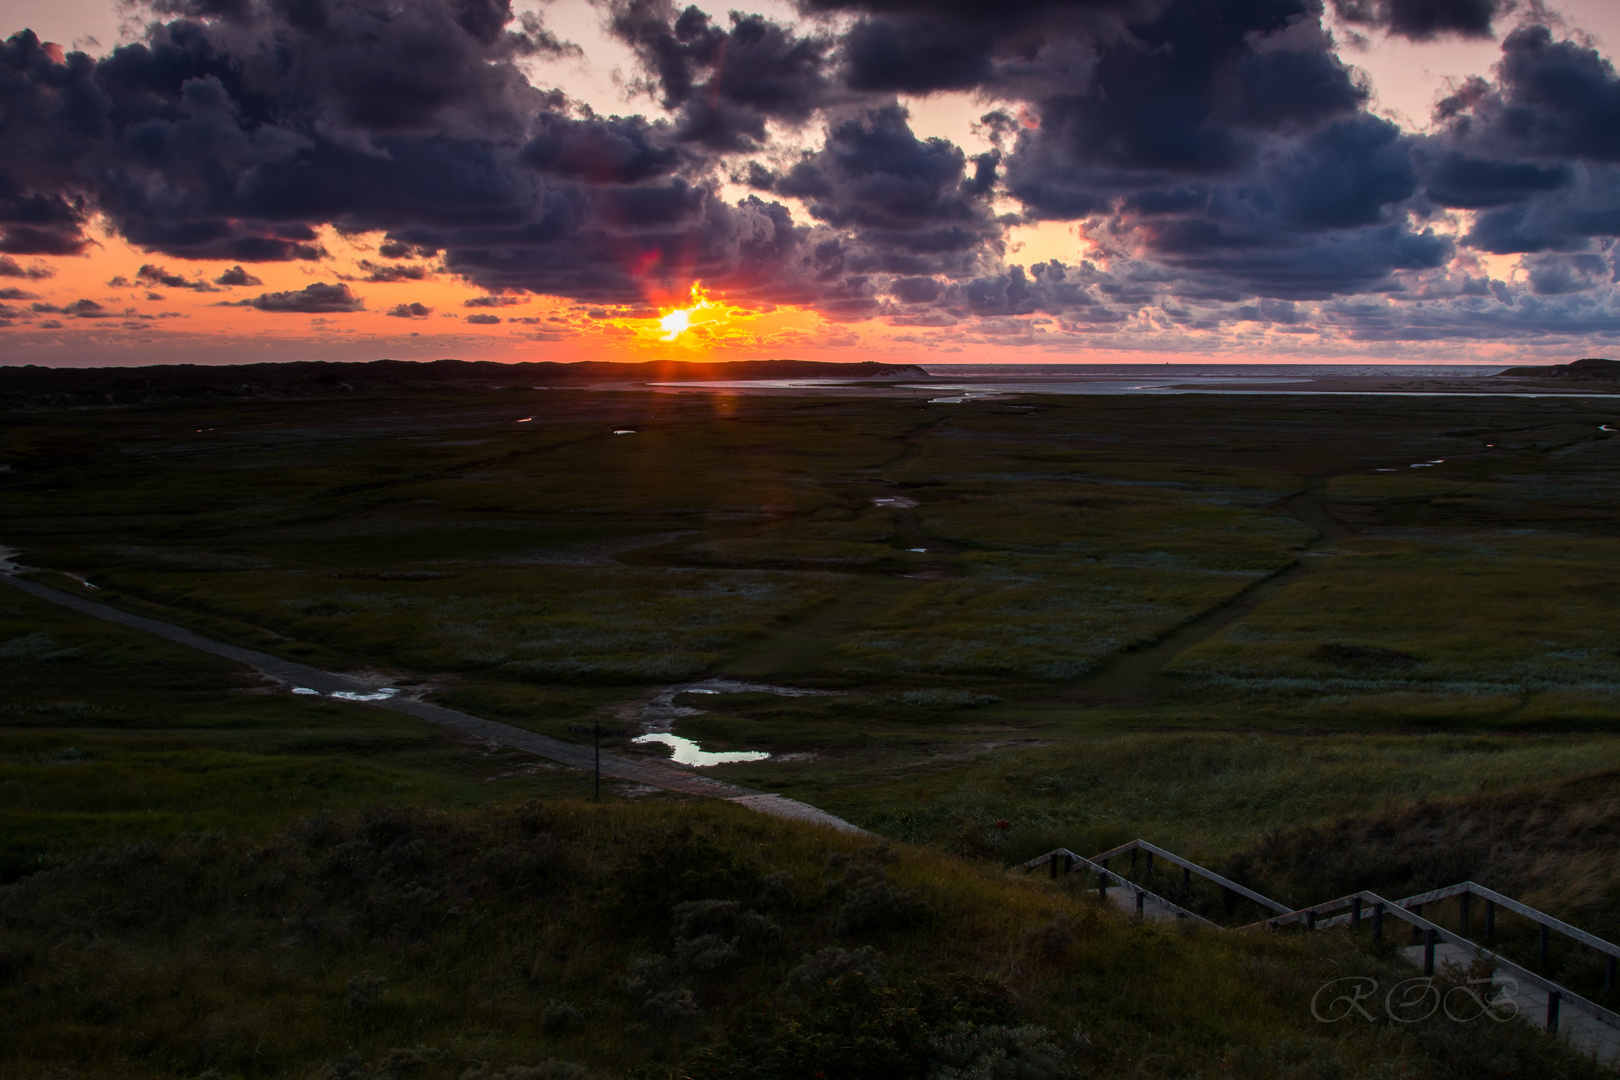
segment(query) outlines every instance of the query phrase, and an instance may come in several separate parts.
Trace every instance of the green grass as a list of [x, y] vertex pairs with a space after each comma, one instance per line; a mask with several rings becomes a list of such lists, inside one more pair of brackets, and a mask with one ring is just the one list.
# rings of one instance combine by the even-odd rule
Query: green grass
[[1352, 972], [1393, 982], [1408, 972], [1345, 937], [1228, 936], [1131, 923], [1096, 909], [1089, 894], [1010, 880], [925, 851], [876, 849], [869, 842], [709, 803], [680, 808], [562, 802], [471, 812], [396, 811], [302, 821], [286, 832], [248, 842], [207, 835], [105, 851], [0, 887], [0, 1076], [32, 1076], [66, 1068], [81, 1076], [309, 1075], [454, 1077], [619, 1075], [749, 1077], [879, 1076], [921, 1080], [998, 1060], [1014, 1075], [1048, 1077], [1222, 1074], [1259, 1078], [1351, 1072], [1440, 1078], [1506, 1068], [1522, 1076], [1598, 1076], [1598, 1068], [1550, 1045], [1523, 1024], [1471, 1030], [1445, 1023], [1330, 1028], [1311, 1019], [1310, 999], [1321, 982]]
[[[715, 775], [806, 800], [910, 846], [890, 865], [861, 842], [612, 785], [601, 808], [578, 803], [583, 779], [374, 708], [292, 697], [221, 661], [0, 589], [0, 1075], [227, 1075], [503, 1080], [575, 1074], [501, 1071], [557, 1057], [612, 1076], [796, 1077], [781, 1055], [834, 1055], [870, 1037], [922, 1075], [960, 1049], [1040, 1043], [1065, 1075], [1469, 1076], [1565, 1068], [1523, 1031], [1322, 1031], [1305, 1004], [1331, 973], [1399, 970], [1342, 939], [1231, 938], [1120, 924], [1069, 885], [1005, 881], [1001, 867], [1060, 845], [1084, 852], [1141, 836], [1294, 897], [1359, 882], [1394, 890], [1455, 870], [1596, 928], [1620, 927], [1608, 778], [1620, 765], [1620, 641], [1614, 641], [1620, 445], [1596, 428], [1610, 418], [1573, 399], [1031, 398], [1029, 411], [976, 403], [511, 392], [11, 414], [0, 434], [0, 540], [54, 585], [256, 649], [414, 684], [450, 706], [565, 738], [669, 684], [711, 674], [821, 688], [830, 696], [687, 695], [676, 729], [713, 749], [769, 749], [778, 759], [717, 768]], [[779, 936], [721, 968], [676, 970], [658, 1007], [624, 981], [637, 957], [697, 949], [673, 922], [679, 900], [734, 900], [776, 922]], [[827, 943], [885, 953], [884, 985], [850, 976], [804, 995], [781, 988], [800, 958]], [[857, 893], [905, 912], [905, 890], [926, 901], [927, 917], [851, 931], [846, 908]], [[794, 882], [788, 906], [764, 911], [765, 880], [780, 871]], [[1572, 953], [1554, 959], [1582, 987], [1594, 977]], [[1225, 609], [1233, 620], [1212, 634], [1199, 619]], [[911, 1074], [868, 1061], [849, 1075]]]

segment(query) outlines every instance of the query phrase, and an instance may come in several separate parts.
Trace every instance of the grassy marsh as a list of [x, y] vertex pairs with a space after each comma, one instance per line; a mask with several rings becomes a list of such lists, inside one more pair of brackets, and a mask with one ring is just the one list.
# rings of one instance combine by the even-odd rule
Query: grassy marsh
[[[0, 433], [0, 537], [45, 582], [260, 650], [416, 685], [446, 704], [567, 739], [598, 716], [619, 724], [659, 688], [712, 674], [813, 687], [827, 696], [689, 695], [676, 729], [714, 749], [770, 749], [776, 759], [717, 768], [718, 776], [803, 799], [910, 846], [887, 875], [935, 913], [915, 929], [847, 934], [836, 928], [852, 882], [886, 859], [845, 840], [717, 808], [614, 789], [603, 808], [575, 804], [584, 777], [470, 743], [378, 709], [292, 698], [221, 662], [6, 591], [0, 599], [0, 998], [11, 1004], [0, 1076], [66, 1067], [106, 1075], [496, 1076], [507, 1066], [565, 1057], [608, 1075], [769, 1075], [746, 1039], [789, 1039], [756, 1009], [820, 943], [882, 948], [891, 982], [784, 1009], [810, 1040], [826, 1017], [948, 999], [989, 1027], [1036, 1023], [1059, 1042], [1075, 1075], [1322, 1075], [1341, 1058], [1368, 1075], [1448, 1076], [1447, 1054], [1528, 1068], [1523, 1032], [1459, 1049], [1442, 1033], [1328, 1039], [1303, 1019], [1313, 979], [1384, 960], [1323, 942], [1239, 941], [1127, 926], [1060, 888], [1004, 882], [999, 868], [1061, 844], [1082, 852], [1142, 836], [1293, 898], [1340, 886], [1360, 873], [1391, 890], [1455, 869], [1592, 927], [1619, 927], [1609, 781], [1620, 767], [1620, 646], [1609, 623], [1620, 592], [1620, 444], [1598, 427], [1613, 417], [1576, 399], [1076, 398], [938, 405], [902, 400], [681, 396], [565, 390], [12, 413]], [[774, 946], [721, 977], [688, 973], [653, 1012], [623, 982], [638, 956], [675, 954], [672, 900], [626, 882], [684, 824], [722, 874], [685, 899], [746, 903], [770, 872], [790, 874], [797, 898]], [[532, 881], [503, 883], [469, 851], [554, 852]], [[1558, 854], [1538, 861], [1524, 842], [1473, 843], [1512, 807], [1542, 808], [1520, 831]], [[163, 896], [145, 861], [200, 885], [192, 899]], [[112, 915], [83, 908], [110, 881], [137, 898]], [[627, 889], [650, 906], [644, 923], [605, 922]], [[1011, 1007], [951, 987], [958, 975], [991, 981]]]

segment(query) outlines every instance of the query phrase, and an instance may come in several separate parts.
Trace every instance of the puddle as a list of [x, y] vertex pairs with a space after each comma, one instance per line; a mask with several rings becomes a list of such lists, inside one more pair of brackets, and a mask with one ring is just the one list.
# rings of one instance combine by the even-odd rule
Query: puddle
[[398, 693], [397, 689], [390, 687], [367, 693], [348, 691], [331, 692], [328, 696], [337, 699], [351, 701], [373, 701], [386, 700]]
[[692, 740], [665, 732], [660, 732], [638, 736], [630, 741], [638, 744], [661, 743], [671, 747], [671, 758], [675, 763], [698, 767], [730, 763], [764, 760], [772, 756], [766, 751], [713, 752], [704, 751]]
[[[324, 696], [344, 701], [362, 702], [388, 700], [399, 692], [397, 688], [388, 687], [370, 692], [346, 691], [338, 691], [329, 693]], [[291, 692], [296, 695], [311, 696], [323, 696], [319, 690], [305, 687], [292, 687]]]
[[703, 750], [694, 740], [671, 734], [669, 730], [679, 718], [704, 714], [704, 710], [675, 704], [674, 699], [682, 694], [768, 693], [786, 697], [813, 696], [831, 696], [830, 692], [721, 678], [663, 687], [633, 713], [621, 712], [620, 719], [639, 721], [648, 732], [631, 740], [636, 743], [661, 743], [672, 748], [672, 760], [678, 763], [697, 767], [743, 761], [756, 761], [771, 758], [770, 752], [761, 751], [713, 752]]

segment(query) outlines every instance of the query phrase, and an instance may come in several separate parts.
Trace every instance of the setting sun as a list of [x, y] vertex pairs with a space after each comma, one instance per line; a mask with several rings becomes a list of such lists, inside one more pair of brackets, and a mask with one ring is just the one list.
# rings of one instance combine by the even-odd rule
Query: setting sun
[[[673, 342], [696, 324], [717, 322], [724, 313], [723, 307], [712, 302], [700, 281], [694, 281], [690, 290], [690, 303], [686, 307], [666, 311], [658, 321], [664, 332], [662, 341]], [[707, 312], [707, 317], [699, 318], [693, 317]]]

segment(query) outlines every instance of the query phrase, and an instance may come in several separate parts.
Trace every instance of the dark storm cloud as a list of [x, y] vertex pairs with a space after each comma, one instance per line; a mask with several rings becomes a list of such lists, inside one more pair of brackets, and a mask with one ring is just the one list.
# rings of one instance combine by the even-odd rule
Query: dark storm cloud
[[670, 0], [617, 0], [611, 7], [610, 30], [634, 50], [646, 71], [646, 88], [658, 95], [664, 108], [677, 114], [676, 138], [722, 151], [753, 148], [765, 142], [767, 119], [801, 124], [828, 98], [830, 87], [825, 71], [831, 40], [824, 37], [799, 37], [767, 18], [733, 12], [727, 26], [718, 25], [695, 5], [678, 11]]
[[1394, 34], [1422, 41], [1450, 35], [1468, 38], [1490, 37], [1495, 18], [1517, 7], [1517, 0], [1333, 0], [1335, 12], [1346, 23], [1383, 29]]
[[347, 284], [329, 284], [319, 281], [299, 290], [266, 293], [252, 299], [238, 302], [243, 306], [249, 306], [262, 311], [281, 313], [320, 314], [358, 311], [364, 308], [362, 300], [351, 292]]
[[[1337, 56], [1317, 0], [800, 0], [808, 21], [796, 27], [742, 11], [722, 16], [660, 0], [610, 0], [609, 28], [635, 51], [650, 116], [606, 116], [527, 82], [519, 62], [572, 49], [504, 0], [162, 0], [144, 37], [96, 61], [17, 34], [0, 52], [0, 253], [54, 255], [87, 251], [86, 224], [97, 214], [152, 257], [140, 285], [209, 288], [172, 267], [175, 259], [229, 260], [218, 286], [254, 286], [253, 262], [327, 259], [321, 229], [386, 235], [360, 272], [373, 282], [416, 281], [446, 271], [490, 292], [467, 307], [498, 308], [534, 293], [640, 310], [684, 294], [695, 277], [742, 303], [810, 305], [833, 317], [1028, 336], [1030, 317], [1070, 332], [1124, 334], [1132, 324], [1207, 330], [1238, 321], [1304, 331], [1319, 317], [1351, 334], [1399, 336], [1401, 310], [1433, 335], [1450, 326], [1589, 325], [1573, 306], [1613, 291], [1612, 238], [1620, 232], [1620, 79], [1597, 51], [1528, 22], [1506, 36], [1497, 77], [1464, 85], [1442, 103], [1433, 135], [1412, 136], [1368, 112], [1368, 88]], [[1504, 0], [1335, 0], [1342, 22], [1417, 39], [1488, 34], [1514, 6]], [[973, 156], [945, 140], [918, 138], [895, 93], [971, 91], [996, 104], [981, 125], [996, 149]], [[1097, 265], [1010, 264], [1008, 226], [1068, 221], [1099, 249]], [[241, 302], [270, 312], [358, 311], [362, 302], [341, 281]], [[1529, 255], [1521, 281], [1505, 284], [1456, 270], [1457, 247]], [[39, 274], [0, 254], [0, 276]], [[725, 178], [758, 194], [722, 198]], [[771, 142], [784, 128], [796, 132], [793, 151]], [[422, 317], [407, 303], [388, 314]]]
[[[1436, 112], [1441, 131], [1426, 143], [1421, 154], [1424, 195], [1441, 206], [1478, 210], [1465, 243], [1492, 253], [1579, 252], [1607, 243], [1620, 232], [1620, 79], [1611, 63], [1594, 49], [1577, 42], [1555, 40], [1547, 28], [1529, 24], [1505, 38], [1495, 84], [1474, 78], [1439, 103]], [[1596, 276], [1568, 270], [1575, 264], [1555, 260], [1530, 273], [1539, 293], [1551, 295], [1596, 284]]]
[[418, 302], [402, 303], [388, 310], [385, 314], [391, 317], [408, 318], [423, 318], [432, 314], [433, 309]]

